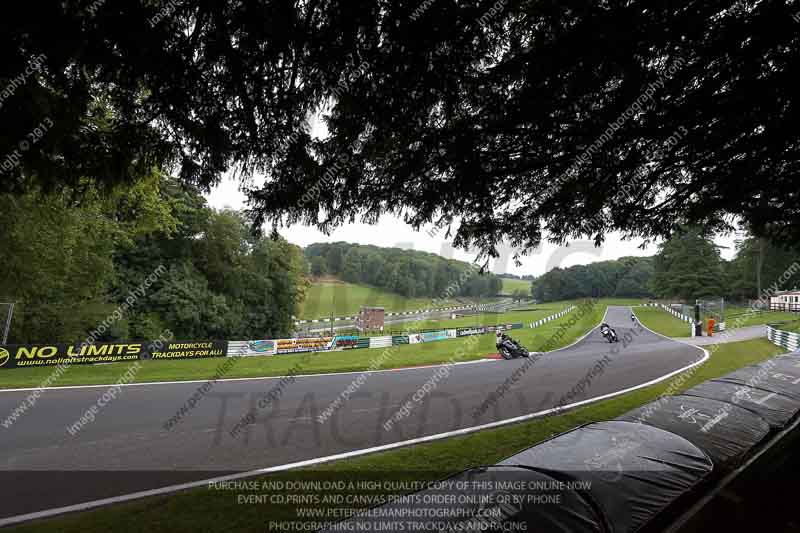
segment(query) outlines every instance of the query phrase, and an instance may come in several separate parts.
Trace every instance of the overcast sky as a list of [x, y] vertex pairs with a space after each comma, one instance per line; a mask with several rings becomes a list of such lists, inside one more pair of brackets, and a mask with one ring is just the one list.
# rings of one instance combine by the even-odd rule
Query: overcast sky
[[[385, 247], [398, 247], [425, 251], [471, 262], [476, 256], [461, 250], [454, 250], [443, 238], [444, 230], [432, 237], [424, 230], [417, 232], [401, 220], [391, 216], [383, 216], [377, 225], [349, 224], [334, 231], [329, 237], [312, 227], [298, 225], [280, 230], [281, 234], [290, 242], [304, 247], [316, 242], [332, 242], [341, 241]], [[557, 266], [566, 267], [629, 256], [646, 256], [655, 254], [658, 248], [652, 244], [644, 249], [637, 248], [643, 240], [622, 240], [620, 234], [615, 233], [609, 235], [606, 241], [600, 248], [595, 248], [589, 241], [574, 241], [566, 248], [545, 243], [532, 254], [522, 258], [522, 266], [516, 267], [510, 257], [493, 262], [491, 270], [496, 273], [530, 274], [538, 276]], [[219, 209], [225, 207], [239, 209], [244, 207], [245, 195], [238, 190], [238, 183], [226, 178], [206, 198], [211, 206]], [[734, 256], [734, 234], [715, 239], [717, 244], [724, 247], [721, 251], [723, 257], [728, 260]]]

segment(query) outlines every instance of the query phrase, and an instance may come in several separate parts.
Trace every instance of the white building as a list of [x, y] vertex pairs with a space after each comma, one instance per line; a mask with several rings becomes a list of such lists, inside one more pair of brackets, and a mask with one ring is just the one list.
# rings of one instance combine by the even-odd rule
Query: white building
[[792, 291], [784, 291], [775, 295], [770, 298], [770, 310], [793, 311], [800, 311], [800, 291], [794, 290]]

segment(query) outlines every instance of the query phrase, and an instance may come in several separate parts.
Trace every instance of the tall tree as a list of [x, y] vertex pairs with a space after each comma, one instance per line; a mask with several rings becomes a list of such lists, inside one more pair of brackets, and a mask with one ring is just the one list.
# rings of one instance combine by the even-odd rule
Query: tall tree
[[[420, 1], [325, 0], [289, 3], [272, 0], [196, 2], [66, 0], [15, 4], [0, 21], [0, 80], [2, 87], [0, 154], [4, 154], [2, 188], [15, 191], [35, 183], [50, 188], [90, 178], [99, 183], [132, 181], [153, 165], [173, 170], [187, 182], [206, 187], [233, 167], [249, 185], [255, 222], [307, 222], [326, 230], [360, 216], [372, 223], [384, 212], [400, 214], [412, 225], [455, 226], [455, 244], [496, 254], [495, 244], [505, 237], [514, 247], [531, 248], [547, 233], [555, 241], [586, 234], [599, 241], [612, 229], [646, 237], [667, 236], [685, 222], [725, 227], [727, 214], [740, 215], [756, 232], [782, 242], [800, 242], [800, 205], [796, 183], [800, 147], [794, 127], [798, 120], [798, 35], [792, 2], [742, 0], [673, 2], [654, 0], [592, 2], [464, 0], [427, 3], [420, 14]], [[319, 141], [310, 135], [309, 118], [322, 109], [330, 137]], [[112, 111], [102, 123], [91, 122], [100, 100]], [[20, 142], [36, 142], [20, 152]], [[265, 181], [252, 181], [258, 171]]]
[[655, 257], [652, 287], [657, 296], [667, 298], [679, 298], [688, 301], [703, 297], [722, 296], [726, 294], [724, 273], [718, 248], [703, 230], [695, 227], [683, 228], [671, 238], [660, 245], [659, 252]]
[[315, 264], [325, 264], [328, 273], [340, 277], [346, 281], [371, 285], [409, 297], [424, 297], [441, 298], [463, 296], [492, 296], [501, 293], [502, 279], [491, 273], [480, 273], [475, 266], [462, 261], [447, 259], [433, 253], [395, 248], [382, 248], [374, 246], [338, 242], [334, 243], [315, 243], [305, 248], [305, 256], [311, 263], [313, 273]]
[[624, 257], [617, 260], [605, 261], [582, 265], [578, 265], [564, 269], [556, 268], [535, 279], [532, 283], [531, 295], [538, 300], [549, 301], [582, 298], [614, 297], [629, 298], [640, 298], [652, 296], [650, 284], [653, 273], [653, 257]]
[[727, 275], [732, 297], [742, 300], [758, 298], [766, 288], [776, 285], [780, 289], [788, 289], [800, 286], [800, 279], [794, 274], [784, 275], [792, 264], [800, 260], [800, 251], [796, 248], [787, 248], [783, 246], [774, 244], [766, 239], [749, 235], [736, 243], [736, 256], [727, 266]]

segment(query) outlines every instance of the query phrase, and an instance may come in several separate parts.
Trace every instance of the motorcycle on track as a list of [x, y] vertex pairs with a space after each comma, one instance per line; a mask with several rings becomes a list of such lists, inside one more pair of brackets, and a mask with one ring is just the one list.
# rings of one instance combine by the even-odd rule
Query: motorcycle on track
[[520, 357], [529, 357], [530, 355], [527, 349], [520, 344], [515, 340], [500, 331], [496, 331], [496, 346], [502, 358], [508, 360]]
[[600, 332], [603, 337], [610, 343], [618, 342], [618, 337], [614, 329], [607, 324], [603, 322], [600, 326]]

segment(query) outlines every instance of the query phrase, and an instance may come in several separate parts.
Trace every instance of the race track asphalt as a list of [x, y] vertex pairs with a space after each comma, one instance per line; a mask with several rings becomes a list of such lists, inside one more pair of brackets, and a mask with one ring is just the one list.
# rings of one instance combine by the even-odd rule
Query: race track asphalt
[[[51, 389], [42, 395], [35, 406], [9, 428], [1, 427], [0, 474], [5, 497], [0, 500], [0, 519], [226, 474], [281, 465], [394, 443], [499, 421], [615, 392], [649, 382], [703, 359], [702, 349], [662, 337], [631, 323], [629, 307], [609, 307], [606, 318], [624, 341], [611, 346], [596, 329], [571, 347], [545, 354], [531, 364], [522, 359], [510, 361], [496, 360], [446, 367], [436, 366], [363, 374], [363, 384], [322, 424], [315, 419], [362, 374], [356, 373], [299, 377], [281, 387], [280, 398], [257, 411], [256, 421], [235, 438], [229, 432], [245, 414], [281, 382], [278, 378], [218, 382], [187, 416], [168, 431], [164, 425], [202, 384], [174, 383], [125, 387], [117, 398], [73, 436], [67, 430], [106, 391], [106, 387]], [[428, 382], [436, 385], [387, 431], [383, 425]], [[10, 413], [30, 393], [0, 391], [0, 414]], [[519, 369], [517, 381], [477, 418], [473, 413]], [[601, 370], [580, 390], [575, 387], [606, 357]]]

